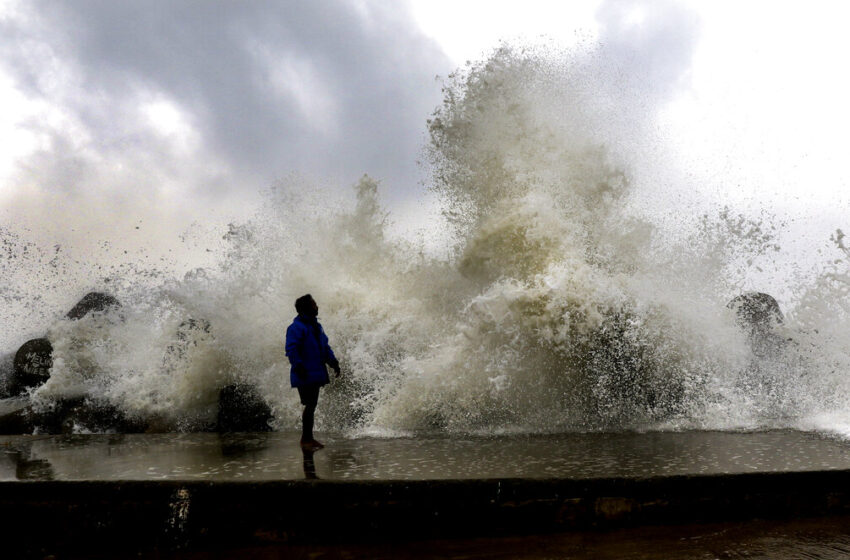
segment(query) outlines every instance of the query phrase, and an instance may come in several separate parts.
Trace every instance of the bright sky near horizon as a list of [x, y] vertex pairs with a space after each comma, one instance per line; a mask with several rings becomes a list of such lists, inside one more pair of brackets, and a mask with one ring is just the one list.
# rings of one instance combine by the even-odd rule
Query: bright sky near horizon
[[[699, 34], [687, 86], [666, 112], [682, 156], [689, 164], [715, 168], [724, 179], [735, 178], [741, 183], [723, 194], [732, 198], [773, 191], [790, 195], [786, 202], [793, 208], [814, 196], [826, 202], [836, 196], [846, 203], [849, 199], [846, 131], [850, 129], [850, 82], [843, 59], [850, 50], [850, 38], [846, 32], [850, 4], [838, 2], [748, 2], [683, 0], [675, 3], [688, 6], [699, 19]], [[479, 59], [502, 40], [548, 42], [567, 47], [598, 37], [597, 11], [603, 2], [596, 0], [580, 2], [554, 2], [543, 0], [517, 2], [414, 0], [414, 13], [424, 32], [435, 39], [456, 64]], [[653, 16], [653, 9], [672, 2], [623, 2], [636, 25]]]
[[532, 0], [520, 2], [414, 0], [414, 12], [424, 32], [433, 37], [457, 64], [479, 59], [501, 39], [551, 43], [569, 48], [580, 42], [599, 40], [600, 6], [615, 4], [626, 12], [623, 17], [640, 29], [670, 6], [686, 6], [696, 16], [698, 36], [681, 90], [663, 110], [658, 124], [673, 159], [664, 166], [682, 170], [670, 192], [661, 197], [668, 203], [675, 198], [693, 201], [694, 197], [756, 216], [762, 212], [782, 225], [781, 252], [772, 257], [774, 271], [753, 272], [753, 283], [787, 298], [781, 287], [792, 270], [807, 271], [841, 256], [830, 239], [837, 229], [850, 229], [850, 171], [847, 160], [850, 124], [850, 80], [844, 59], [850, 50], [850, 34], [846, 33], [850, 4], [823, 0], [814, 2], [722, 1], [680, 0], [676, 2], [621, 1], [551, 2]]

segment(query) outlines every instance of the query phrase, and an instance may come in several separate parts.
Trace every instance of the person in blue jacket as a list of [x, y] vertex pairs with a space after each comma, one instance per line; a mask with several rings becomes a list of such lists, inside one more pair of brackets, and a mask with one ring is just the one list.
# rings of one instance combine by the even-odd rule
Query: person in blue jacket
[[290, 378], [291, 386], [298, 389], [301, 403], [305, 406], [302, 417], [302, 430], [301, 447], [311, 449], [319, 449], [324, 446], [313, 437], [314, 416], [320, 388], [329, 382], [326, 364], [334, 370], [338, 377], [340, 373], [340, 366], [331, 348], [327, 337], [317, 319], [319, 309], [317, 304], [309, 293], [295, 300], [295, 307], [298, 314], [286, 331], [285, 351], [291, 365]]

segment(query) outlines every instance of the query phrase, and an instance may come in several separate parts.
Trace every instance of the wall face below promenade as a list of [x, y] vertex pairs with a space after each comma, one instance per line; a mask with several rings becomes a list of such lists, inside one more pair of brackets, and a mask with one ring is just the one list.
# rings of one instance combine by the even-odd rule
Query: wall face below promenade
[[[110, 447], [107, 436], [13, 439], [4, 442], [4, 454], [17, 449], [16, 479], [8, 467], [0, 487], [0, 518], [4, 549], [26, 554], [136, 552], [174, 550], [218, 550], [280, 544], [382, 542], [462, 537], [534, 534], [608, 528], [759, 519], [783, 519], [850, 514], [850, 470], [840, 460], [846, 450], [843, 443], [794, 432], [712, 435], [632, 434], [628, 437], [656, 448], [652, 454], [662, 460], [665, 453], [713, 455], [705, 442], [712, 441], [736, 457], [733, 442], [756, 449], [767, 440], [798, 445], [785, 451], [789, 457], [808, 445], [812, 463], [807, 466], [793, 462], [753, 472], [716, 465], [710, 473], [617, 472], [615, 466], [545, 476], [549, 460], [584, 441], [588, 447], [595, 438], [491, 438], [480, 441], [474, 450], [496, 444], [517, 456], [534, 448], [539, 455], [536, 477], [518, 463], [514, 468], [521, 476], [475, 476], [473, 459], [465, 476], [400, 476], [373, 476], [381, 469], [363, 458], [372, 455], [381, 462], [380, 450], [396, 449], [396, 470], [407, 461], [412, 472], [414, 454], [431, 461], [435, 448], [462, 445], [442, 440], [327, 440], [329, 447], [314, 454], [302, 454], [290, 434], [241, 434], [219, 441], [214, 434], [186, 434], [158, 440], [162, 447], [134, 456], [124, 436], [116, 436]], [[243, 480], [239, 467], [257, 463], [269, 469], [272, 454], [295, 461], [291, 475]], [[109, 479], [105, 469], [133, 464], [146, 478], [125, 470], [123, 479]], [[333, 455], [343, 449], [362, 448], [363, 456], [335, 466], [345, 455]], [[80, 450], [105, 443], [112, 461]], [[101, 471], [101, 478], [79, 476], [85, 468]], [[601, 435], [596, 443], [603, 456], [610, 443]], [[452, 455], [443, 455], [448, 475], [461, 467], [449, 465]], [[225, 453], [212, 453], [208, 446], [223, 441]], [[494, 468], [479, 457], [484, 475]], [[233, 468], [228, 477], [221, 476], [223, 464]], [[140, 435], [130, 447], [151, 441]], [[361, 472], [359, 477], [344, 478], [343, 473]], [[821, 463], [825, 455], [832, 457], [833, 465]], [[41, 442], [41, 451], [24, 446]], [[236, 442], [255, 442], [240, 449]], [[419, 451], [402, 451], [409, 444]], [[88, 455], [91, 467], [81, 464]], [[165, 474], [164, 462], [173, 469]]]
[[290, 481], [252, 483], [179, 481], [83, 482], [0, 482], [0, 515], [5, 549], [26, 552], [125, 552], [179, 549], [223, 549], [277, 544], [383, 542], [445, 538], [531, 534], [650, 525], [810, 517], [850, 514], [850, 472], [846, 471], [694, 476], [643, 479], [527, 480], [362, 481], [358, 482]]

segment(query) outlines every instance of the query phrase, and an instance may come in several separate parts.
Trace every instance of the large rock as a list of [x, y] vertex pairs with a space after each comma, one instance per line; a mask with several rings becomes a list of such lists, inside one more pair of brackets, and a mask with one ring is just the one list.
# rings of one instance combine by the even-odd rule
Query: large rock
[[775, 358], [781, 355], [783, 349], [791, 339], [785, 338], [777, 327], [784, 322], [784, 317], [776, 300], [768, 294], [760, 292], [747, 292], [732, 299], [726, 306], [735, 312], [737, 323], [747, 335], [754, 355], [760, 358]]
[[[111, 432], [124, 433], [133, 433], [144, 432], [147, 428], [147, 423], [127, 416], [116, 407], [108, 403], [85, 397], [79, 397], [72, 399], [63, 399], [50, 404], [37, 407], [29, 403], [28, 399], [18, 400], [19, 402], [7, 402], [0, 406], [0, 434], [29, 434], [34, 432], [50, 434], [95, 433]], [[15, 399], [5, 399], [6, 402]]]
[[44, 337], [27, 341], [19, 349], [14, 357], [12, 378], [8, 384], [10, 395], [17, 395], [28, 389], [39, 386], [49, 378], [53, 360], [52, 355], [53, 349], [51, 343]]
[[776, 300], [768, 294], [760, 292], [747, 292], [732, 299], [726, 306], [735, 312], [739, 324], [746, 329], [764, 331], [771, 330], [777, 325], [783, 323], [784, 317]]
[[[20, 347], [14, 357], [11, 375], [2, 376], [4, 372], [0, 371], [0, 394], [18, 395], [28, 389], [40, 386], [49, 378], [52, 365], [52, 346], [47, 338], [38, 338], [27, 341]], [[65, 316], [72, 320], [77, 320], [93, 312], [102, 312], [120, 306], [120, 302], [113, 296], [102, 292], [91, 292], [85, 295]]]
[[[0, 409], [0, 433], [31, 433], [35, 430], [47, 433], [58, 433], [83, 430], [94, 431], [110, 431], [115, 430], [125, 432], [139, 431], [145, 427], [142, 423], [127, 418], [118, 410], [110, 405], [84, 398], [56, 402], [50, 409], [36, 409], [31, 406], [16, 407], [13, 411]], [[14, 355], [9, 368], [4, 357], [0, 357], [0, 396], [10, 395], [15, 396], [43, 384], [49, 379], [53, 361], [53, 347], [47, 338], [37, 338], [25, 342]], [[72, 320], [80, 319], [90, 313], [107, 311], [121, 305], [114, 296], [101, 292], [89, 292], [65, 315]]]
[[102, 433], [106, 432], [129, 433], [136, 433], [145, 431], [146, 423], [126, 416], [122, 411], [112, 404], [87, 397], [79, 398], [60, 401], [53, 412], [46, 414], [38, 419], [43, 423], [42, 430], [51, 433]]
[[270, 408], [254, 386], [243, 384], [232, 384], [221, 389], [219, 397], [218, 428], [219, 432], [231, 432], [272, 431], [269, 422], [273, 416]]
[[103, 312], [115, 307], [120, 307], [120, 302], [112, 295], [101, 292], [90, 292], [83, 297], [66, 315], [69, 319], [76, 320], [81, 318], [91, 312]]

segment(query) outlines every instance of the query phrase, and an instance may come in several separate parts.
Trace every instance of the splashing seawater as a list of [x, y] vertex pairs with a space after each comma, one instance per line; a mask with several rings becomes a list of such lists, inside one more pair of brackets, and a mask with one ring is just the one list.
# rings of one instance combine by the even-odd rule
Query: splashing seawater
[[[218, 266], [195, 270], [182, 279], [151, 283], [114, 282], [121, 309], [54, 323], [47, 333], [55, 351], [51, 379], [32, 396], [46, 406], [55, 399], [89, 395], [168, 428], [189, 429], [214, 418], [219, 388], [236, 380], [254, 383], [272, 406], [279, 429], [295, 427], [301, 410], [290, 384], [282, 338], [297, 296], [310, 291], [321, 304], [322, 320], [346, 374], [323, 392], [317, 420], [321, 428], [373, 434], [431, 431], [491, 433], [618, 429], [723, 429], [789, 426], [840, 431], [848, 425], [846, 379], [850, 358], [847, 262], [836, 262], [798, 295], [798, 303], [772, 333], [783, 342], [768, 352], [758, 351], [725, 304], [741, 291], [734, 265], [777, 248], [769, 229], [726, 210], [667, 235], [651, 217], [635, 210], [629, 144], [612, 132], [609, 91], [597, 89], [592, 72], [574, 61], [556, 64], [538, 54], [502, 49], [447, 81], [445, 101], [428, 123], [431, 139], [428, 154], [449, 240], [442, 257], [416, 243], [390, 236], [376, 181], [364, 176], [355, 187], [356, 203], [350, 207], [294, 177], [268, 192], [267, 202], [252, 221], [232, 225], [225, 236], [227, 248]], [[187, 328], [194, 320], [210, 327]]]

